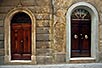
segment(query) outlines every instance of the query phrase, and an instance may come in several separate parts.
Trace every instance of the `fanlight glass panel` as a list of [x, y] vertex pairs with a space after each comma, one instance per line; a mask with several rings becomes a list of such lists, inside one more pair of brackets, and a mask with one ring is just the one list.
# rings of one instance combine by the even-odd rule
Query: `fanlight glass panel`
[[90, 15], [88, 11], [84, 9], [77, 9], [73, 12], [72, 13], [71, 19], [90, 19], [91, 16]]

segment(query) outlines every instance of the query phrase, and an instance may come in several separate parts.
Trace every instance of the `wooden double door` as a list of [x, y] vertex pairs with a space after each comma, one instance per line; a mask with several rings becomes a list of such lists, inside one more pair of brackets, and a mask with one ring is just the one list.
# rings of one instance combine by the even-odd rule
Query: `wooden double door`
[[29, 23], [21, 23], [23, 24], [19, 23], [14, 23], [12, 24], [11, 25], [11, 60], [31, 60], [31, 24]]
[[82, 19], [84, 20], [79, 20], [75, 19], [77, 20], [71, 20], [71, 57], [90, 57], [91, 56], [90, 52], [91, 54], [91, 20], [90, 19], [86, 20]]

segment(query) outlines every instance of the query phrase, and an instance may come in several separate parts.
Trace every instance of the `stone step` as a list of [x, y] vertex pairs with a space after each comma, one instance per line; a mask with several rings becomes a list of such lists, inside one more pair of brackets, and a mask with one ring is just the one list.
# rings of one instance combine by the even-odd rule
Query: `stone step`
[[1, 65], [0, 68], [102, 68], [102, 63], [88, 63], [90, 64], [86, 63], [88, 64], [59, 64], [45, 65]]

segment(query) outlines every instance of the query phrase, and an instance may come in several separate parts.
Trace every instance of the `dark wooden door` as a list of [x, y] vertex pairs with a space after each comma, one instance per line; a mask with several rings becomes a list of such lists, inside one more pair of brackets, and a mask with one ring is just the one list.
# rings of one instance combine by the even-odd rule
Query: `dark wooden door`
[[25, 23], [19, 24], [15, 23], [11, 25], [11, 59], [14, 60], [31, 60], [31, 24], [27, 23]]
[[84, 20], [78, 19], [80, 20], [77, 19], [75, 20], [71, 20], [71, 57], [90, 57], [91, 45], [91, 20], [87, 19], [87, 20], [82, 19]]

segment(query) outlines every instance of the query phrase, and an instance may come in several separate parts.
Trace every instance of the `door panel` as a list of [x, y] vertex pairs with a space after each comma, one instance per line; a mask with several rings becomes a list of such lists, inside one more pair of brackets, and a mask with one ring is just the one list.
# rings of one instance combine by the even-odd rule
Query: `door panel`
[[17, 23], [11, 25], [11, 59], [14, 60], [30, 60], [31, 58], [31, 24], [15, 24]]
[[31, 32], [29, 28], [25, 28], [27, 29], [24, 29], [24, 36], [23, 34], [24, 38], [24, 53], [30, 53], [31, 51], [31, 45], [30, 47], [31, 43], [31, 36], [30, 38], [31, 33], [29, 32]]
[[78, 35], [78, 29], [76, 23], [73, 27], [72, 25], [73, 29], [72, 27], [72, 33], [71, 31], [72, 37], [71, 35], [72, 39], [73, 40], [71, 41], [75, 43], [72, 43], [72, 49], [75, 49], [73, 50], [78, 49], [78, 45], [77, 45], [79, 40]]
[[89, 57], [90, 55], [91, 41], [91, 24], [89, 19], [88, 21], [84, 20], [80, 21], [82, 20], [72, 20], [71, 27], [71, 37], [72, 35], [71, 40], [71, 57]]

